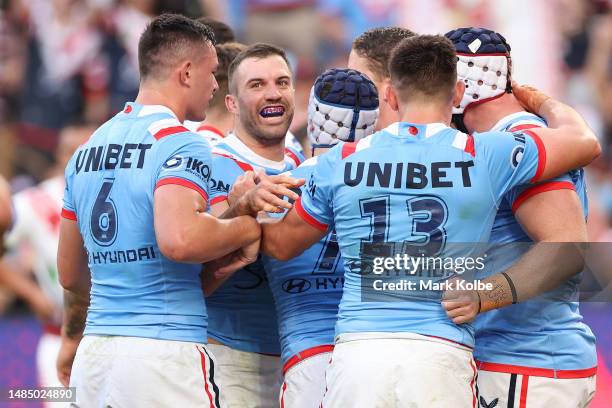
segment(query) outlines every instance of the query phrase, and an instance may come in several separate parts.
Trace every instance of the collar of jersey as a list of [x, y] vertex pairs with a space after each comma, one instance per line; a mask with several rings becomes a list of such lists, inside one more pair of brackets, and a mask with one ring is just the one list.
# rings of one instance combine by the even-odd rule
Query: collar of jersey
[[165, 113], [170, 115], [174, 118], [178, 118], [177, 117], [174, 112], [169, 108], [165, 106], [161, 105], [141, 105], [134, 102], [126, 102], [123, 112], [127, 114], [133, 113], [140, 117], [156, 114]]
[[[405, 122], [395, 122], [383, 130], [396, 136], [405, 137], [428, 138], [440, 132], [441, 131], [449, 128], [448, 126], [442, 123], [420, 124]], [[417, 134], [411, 133], [411, 127], [413, 133], [416, 128]]]
[[275, 161], [264, 158], [254, 152], [247, 146], [231, 131], [223, 140], [222, 142], [235, 151], [240, 156], [255, 165], [266, 168], [270, 168], [279, 171], [285, 170], [286, 166], [285, 161]]
[[513, 113], [501, 118], [491, 129], [491, 131], [501, 131], [510, 123], [520, 118], [527, 121], [531, 116], [533, 120], [539, 122], [540, 118], [538, 116], [526, 111], [521, 111], [519, 112]]

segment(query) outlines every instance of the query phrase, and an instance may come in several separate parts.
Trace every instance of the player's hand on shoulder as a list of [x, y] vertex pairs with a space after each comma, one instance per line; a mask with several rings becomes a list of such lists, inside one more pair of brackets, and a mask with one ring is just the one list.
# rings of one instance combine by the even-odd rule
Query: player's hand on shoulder
[[479, 295], [476, 290], [464, 290], [459, 283], [464, 280], [460, 278], [452, 278], [447, 281], [447, 289], [443, 292], [442, 305], [446, 312], [448, 317], [456, 324], [463, 324], [472, 322], [480, 312], [481, 308], [481, 303]]
[[538, 114], [542, 105], [548, 100], [552, 98], [541, 91], [531, 86], [525, 85], [520, 85], [514, 81], [512, 84], [512, 91], [514, 95], [519, 102], [526, 110], [535, 114]]
[[[305, 180], [292, 177], [286, 174], [282, 174], [273, 176], [267, 176], [263, 171], [259, 171], [254, 174], [253, 181], [256, 185], [251, 188], [240, 197], [241, 204], [246, 207], [251, 215], [255, 216], [261, 211], [273, 213], [280, 213], [287, 209], [291, 208], [292, 204], [283, 198], [288, 197], [290, 201], [294, 201], [298, 199], [299, 195], [290, 189], [298, 188], [304, 184]], [[244, 185], [250, 183], [248, 178], [241, 182], [239, 189], [244, 189]]]

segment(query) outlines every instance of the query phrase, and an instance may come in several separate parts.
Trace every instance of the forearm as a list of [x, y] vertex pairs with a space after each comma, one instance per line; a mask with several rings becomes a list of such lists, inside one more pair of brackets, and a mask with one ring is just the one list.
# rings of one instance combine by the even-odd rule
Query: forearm
[[249, 207], [244, 199], [239, 199], [230, 205], [228, 200], [229, 209], [228, 207], [218, 218], [221, 219], [230, 219], [235, 218], [241, 216], [247, 216], [252, 214]]
[[262, 235], [261, 252], [266, 255], [282, 261], [289, 260], [302, 253], [305, 249], [300, 246], [296, 245], [300, 240], [295, 238], [287, 239], [293, 235], [290, 227], [280, 219], [265, 218], [260, 220]]
[[62, 336], [71, 340], [80, 340], [84, 332], [90, 299], [88, 295], [77, 294], [66, 290], [64, 292], [64, 312], [62, 330]]
[[537, 136], [538, 150], [543, 147], [546, 154], [539, 157], [540, 161], [545, 167], [540, 175], [540, 179], [547, 179], [555, 177], [572, 169], [586, 166], [601, 154], [601, 147], [596, 136], [581, 116], [573, 108], [551, 98], [547, 95], [531, 87], [513, 85], [513, 90], [518, 100], [528, 111], [536, 113], [545, 118], [550, 128], [543, 128], [524, 130], [528, 134]]
[[261, 235], [261, 231], [259, 225], [255, 219], [249, 216], [241, 216], [229, 219], [217, 219], [208, 214], [201, 213], [197, 216], [207, 218], [199, 222], [195, 222], [186, 229], [183, 239], [185, 244], [180, 246], [186, 251], [181, 258], [182, 262], [205, 263], [221, 257], [252, 243], [259, 239]]
[[549, 99], [543, 103], [540, 109], [540, 113], [546, 120], [550, 128], [562, 130], [563, 135], [572, 141], [572, 155], [576, 157], [576, 161], [572, 168], [582, 167], [587, 165], [601, 154], [601, 146], [596, 135], [577, 111], [569, 106], [553, 99]]
[[533, 298], [558, 287], [581, 271], [584, 266], [584, 257], [579, 243], [538, 242], [514, 264], [505, 271], [506, 277], [501, 272], [483, 280], [483, 283], [492, 285], [493, 290], [483, 290], [479, 291], [481, 302], [481, 312], [496, 309]]
[[218, 271], [232, 261], [231, 255], [209, 262], [203, 265], [203, 270], [201, 276], [201, 285], [205, 296], [209, 296], [221, 286], [228, 279], [229, 279], [238, 268], [237, 267], [230, 273], [219, 274]]
[[283, 227], [279, 225], [279, 222], [271, 222], [268, 220], [263, 221], [265, 222], [260, 222], [261, 227], [262, 231], [262, 235], [261, 252], [266, 255], [278, 259], [282, 259], [280, 251], [279, 251], [282, 247], [280, 244], [280, 236], [283, 231]]
[[549, 98], [541, 104], [538, 114], [546, 120], [549, 128], [573, 127], [590, 132], [588, 133], [594, 137], [588, 125], [577, 111], [569, 106], [561, 102], [551, 98]]
[[216, 276], [215, 271], [217, 268], [217, 263], [221, 261], [214, 260], [204, 265], [201, 275], [201, 285], [203, 292], [205, 296], [209, 296], [225, 282], [231, 275], [224, 276], [220, 277]]

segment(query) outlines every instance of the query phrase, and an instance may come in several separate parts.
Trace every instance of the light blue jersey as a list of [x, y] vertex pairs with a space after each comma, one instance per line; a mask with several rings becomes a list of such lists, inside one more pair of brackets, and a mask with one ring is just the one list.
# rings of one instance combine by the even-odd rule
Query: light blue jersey
[[[209, 322], [209, 337], [237, 350], [269, 354], [280, 354], [277, 319], [272, 294], [269, 287], [263, 263], [260, 260], [235, 273], [207, 299]], [[216, 145], [213, 151], [213, 174], [210, 181], [211, 197], [211, 205], [225, 200], [237, 177], [249, 170], [263, 169], [270, 176], [291, 170], [299, 165], [304, 158], [297, 152], [287, 147], [284, 161], [278, 162], [268, 160], [257, 155], [245, 145], [234, 134], [230, 134]]]
[[[581, 370], [585, 377], [593, 375], [597, 362], [594, 336], [589, 327], [583, 323], [578, 304], [578, 287], [581, 277], [577, 275], [557, 289], [533, 299], [480, 315], [475, 322], [476, 334], [475, 357], [483, 368], [494, 371], [501, 370], [521, 371], [516, 366], [552, 370], [552, 374], [541, 374], [564, 377], [568, 371]], [[532, 242], [515, 219], [514, 212], [526, 199], [540, 192], [561, 189], [571, 189], [576, 191], [582, 203], [585, 217], [589, 214], [583, 169], [577, 169], [555, 179], [532, 186], [520, 186], [513, 189], [502, 200], [489, 242], [497, 244], [508, 244], [518, 242]], [[545, 123], [538, 116], [523, 112], [507, 116], [499, 121], [492, 130], [528, 129], [532, 127], [546, 127]], [[502, 248], [496, 247], [489, 252], [490, 260], [494, 261], [495, 271], [505, 270], [526, 252], [527, 247], [523, 245], [514, 247], [506, 245]]]
[[211, 154], [209, 145], [202, 137], [185, 129], [170, 109], [166, 107], [128, 103], [125, 109], [100, 127], [87, 142], [77, 150], [66, 168], [66, 186], [63, 208], [63, 216], [77, 221], [88, 255], [88, 263], [91, 273], [91, 300], [84, 334], [130, 336], [205, 343], [207, 339], [207, 316], [200, 280], [201, 265], [172, 262], [159, 251], [154, 229], [153, 198], [155, 189], [166, 184], [177, 184], [193, 189], [208, 200], [208, 184], [210, 176]]
[[421, 291], [421, 300], [391, 299], [395, 294], [388, 292], [379, 300], [363, 301], [361, 283], [361, 245], [368, 242], [384, 242], [403, 243], [405, 248], [418, 248], [432, 255], [455, 258], [473, 255], [464, 247], [460, 251], [450, 243], [488, 242], [498, 204], [505, 193], [517, 185], [538, 181], [544, 164], [537, 159], [545, 154], [540, 140], [521, 133], [490, 133], [467, 135], [441, 124], [424, 125], [405, 123], [397, 123], [356, 143], [341, 143], [319, 159], [305, 193], [296, 203], [296, 211], [305, 221], [324, 231], [334, 226], [345, 265], [345, 281], [336, 330], [336, 334], [374, 332], [408, 332], [439, 337], [470, 346], [475, 342], [471, 325], [454, 325], [440, 304], [441, 291]]
[[[334, 345], [335, 326], [344, 280], [344, 267], [334, 232], [306, 250], [300, 255], [288, 261], [283, 262], [264, 255], [263, 259], [269, 282], [274, 298], [279, 324], [279, 331], [283, 364], [287, 363], [290, 358], [315, 347]], [[312, 157], [290, 173], [291, 177], [309, 179], [319, 157]]]

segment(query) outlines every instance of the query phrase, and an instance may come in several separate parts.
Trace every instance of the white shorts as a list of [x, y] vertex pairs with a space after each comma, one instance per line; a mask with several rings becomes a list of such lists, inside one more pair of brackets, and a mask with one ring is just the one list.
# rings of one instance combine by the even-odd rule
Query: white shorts
[[76, 404], [70, 407], [89, 408], [107, 407], [118, 408], [127, 407], [132, 408], [201, 407], [220, 408], [219, 389], [215, 381], [218, 369], [213, 356], [204, 345], [195, 343], [131, 337], [87, 335], [83, 338], [78, 347], [71, 374], [70, 387], [76, 387]]
[[[61, 337], [62, 336], [45, 331], [42, 335], [37, 346], [36, 356], [37, 372], [39, 385], [42, 387], [62, 387], [62, 385], [59, 381], [57, 373], [57, 359], [61, 345]], [[46, 408], [65, 407], [66, 403], [50, 402], [44, 402], [43, 405]]]
[[280, 396], [280, 408], [311, 408], [318, 407], [323, 399], [325, 392], [325, 373], [331, 358], [333, 346], [329, 345], [325, 345], [305, 350], [299, 353], [300, 358], [293, 358], [288, 361], [284, 368], [284, 381], [281, 387]]
[[221, 405], [228, 408], [277, 408], [281, 369], [280, 357], [236, 350], [224, 345], [214, 344], [208, 344], [207, 347], [214, 353], [216, 361], [219, 367], [219, 375], [215, 378], [223, 391], [221, 395]]
[[472, 408], [476, 406], [476, 396], [475, 383], [476, 369], [470, 348], [446, 340], [409, 333], [356, 333], [339, 336], [326, 375], [327, 389], [321, 406], [327, 408], [366, 408], [377, 407], [394, 408], [407, 407], [440, 408]]
[[479, 394], [479, 403], [482, 408], [497, 407], [519, 408], [542, 407], [567, 408], [583, 408], [589, 405], [594, 396], [596, 387], [596, 375], [584, 378], [552, 378], [523, 374], [488, 371], [481, 369], [478, 372], [477, 382]]

